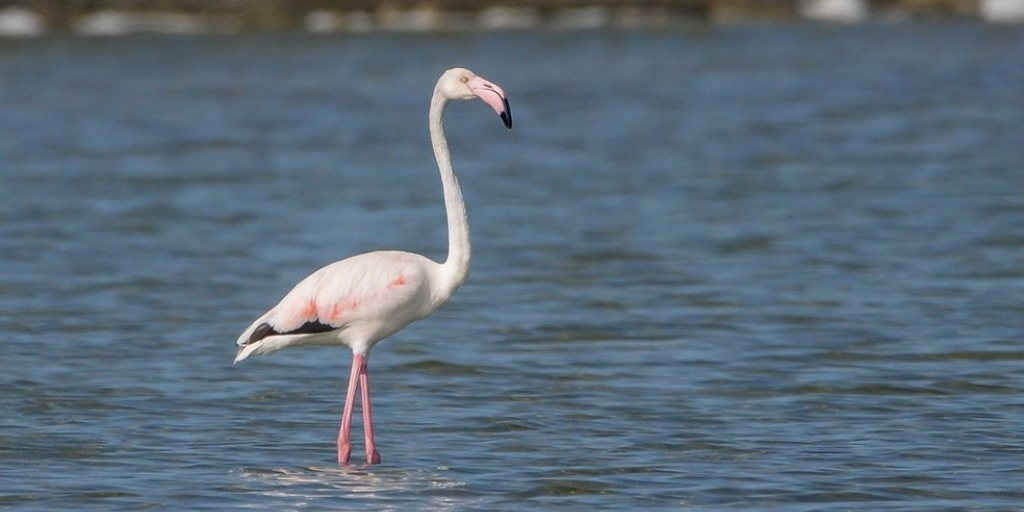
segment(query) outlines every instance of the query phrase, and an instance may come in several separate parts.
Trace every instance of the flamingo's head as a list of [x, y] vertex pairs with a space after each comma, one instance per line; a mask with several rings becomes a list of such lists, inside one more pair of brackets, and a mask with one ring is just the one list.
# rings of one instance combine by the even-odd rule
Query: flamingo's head
[[437, 88], [440, 93], [450, 100], [469, 100], [475, 98], [479, 98], [492, 108], [501, 118], [506, 127], [510, 130], [512, 129], [512, 115], [508, 100], [503, 90], [498, 86], [464, 68], [453, 68], [445, 72], [438, 81]]

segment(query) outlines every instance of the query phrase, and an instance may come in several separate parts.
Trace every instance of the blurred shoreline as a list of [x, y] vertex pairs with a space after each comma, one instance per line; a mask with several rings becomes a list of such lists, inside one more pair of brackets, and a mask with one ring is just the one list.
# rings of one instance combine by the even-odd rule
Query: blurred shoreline
[[36, 36], [51, 33], [75, 33], [85, 35], [118, 35], [136, 33], [231, 33], [256, 31], [364, 32], [383, 31], [430, 32], [434, 31], [629, 28], [669, 28], [694, 24], [788, 22], [807, 21], [829, 23], [891, 22], [945, 19], [971, 19], [1008, 23], [1024, 23], [1024, 0], [589, 0], [397, 0], [383, 1], [355, 0], [90, 0], [86, 1], [18, 0], [0, 2], [0, 37]]

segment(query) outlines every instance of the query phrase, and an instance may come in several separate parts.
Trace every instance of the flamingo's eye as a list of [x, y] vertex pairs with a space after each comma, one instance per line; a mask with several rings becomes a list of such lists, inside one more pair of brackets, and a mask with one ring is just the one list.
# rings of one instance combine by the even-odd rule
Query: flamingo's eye
[[467, 83], [468, 81], [468, 77], [464, 76], [463, 76], [459, 78], [462, 83]]

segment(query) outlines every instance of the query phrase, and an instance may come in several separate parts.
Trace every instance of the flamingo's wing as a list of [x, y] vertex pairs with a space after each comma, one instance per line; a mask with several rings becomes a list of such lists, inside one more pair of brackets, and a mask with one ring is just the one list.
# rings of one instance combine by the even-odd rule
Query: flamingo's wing
[[395, 331], [387, 327], [395, 323], [398, 328], [425, 315], [429, 296], [424, 262], [429, 261], [418, 255], [394, 251], [363, 254], [334, 263], [315, 272], [299, 283], [274, 307], [243, 331], [237, 342], [238, 347], [246, 347], [275, 336], [304, 337], [344, 330], [350, 327], [362, 327], [366, 332], [364, 336], [383, 330], [385, 336]]

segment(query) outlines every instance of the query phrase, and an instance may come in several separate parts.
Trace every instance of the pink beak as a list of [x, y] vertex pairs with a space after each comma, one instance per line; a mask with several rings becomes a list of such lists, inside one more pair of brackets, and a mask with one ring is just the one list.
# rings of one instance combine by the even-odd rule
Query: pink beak
[[475, 76], [467, 82], [467, 85], [473, 93], [492, 108], [501, 118], [506, 127], [510, 130], [512, 129], [512, 116], [510, 106], [503, 90], [498, 86], [478, 76]]

